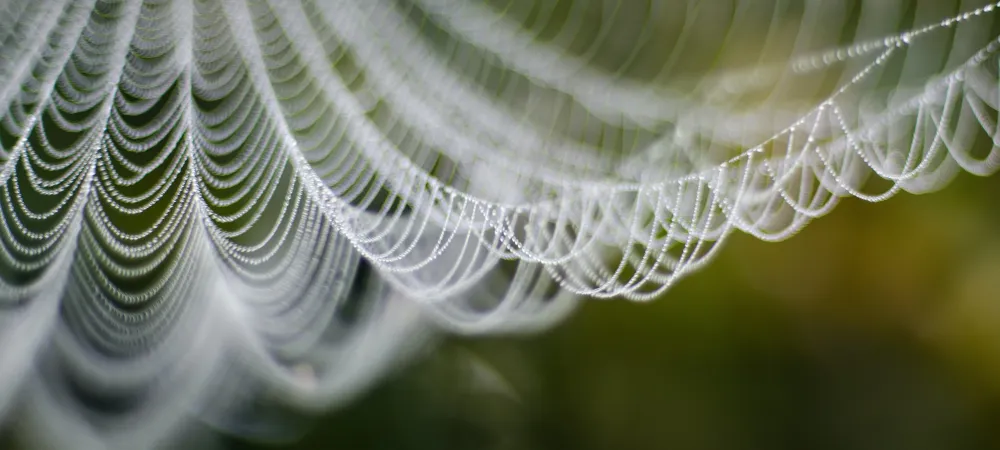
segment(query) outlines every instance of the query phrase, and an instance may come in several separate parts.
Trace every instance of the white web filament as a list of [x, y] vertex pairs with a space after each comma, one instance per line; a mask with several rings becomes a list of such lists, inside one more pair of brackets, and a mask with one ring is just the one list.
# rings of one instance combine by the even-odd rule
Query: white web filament
[[995, 5], [986, 1], [862, 0], [845, 1], [473, 0], [0, 0], [0, 408], [54, 448], [140, 448], [158, 443], [192, 418], [238, 433], [252, 433], [238, 415], [261, 389], [298, 408], [326, 408], [348, 400], [438, 329], [467, 334], [541, 329], [567, 315], [581, 296], [654, 299], [686, 274], [706, 264], [727, 236], [737, 230], [768, 240], [786, 239], [848, 195], [879, 202], [901, 191], [919, 193], [941, 188], [962, 171], [985, 176], [997, 171], [1000, 26]]

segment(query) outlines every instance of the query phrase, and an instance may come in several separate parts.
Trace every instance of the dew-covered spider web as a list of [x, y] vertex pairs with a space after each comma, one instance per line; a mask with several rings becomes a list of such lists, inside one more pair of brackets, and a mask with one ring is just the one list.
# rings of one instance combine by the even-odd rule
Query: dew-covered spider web
[[902, 191], [921, 193], [941, 188], [962, 171], [988, 176], [998, 168], [1000, 5], [971, 0], [0, 0], [0, 411], [50, 448], [141, 448], [161, 442], [193, 418], [233, 433], [267, 434], [267, 424], [249, 413], [262, 395], [298, 409], [328, 408], [347, 401], [439, 329], [467, 334], [541, 329], [567, 315], [579, 297], [652, 299], [710, 260], [727, 236], [738, 230], [766, 240], [786, 239], [848, 195], [878, 202]]

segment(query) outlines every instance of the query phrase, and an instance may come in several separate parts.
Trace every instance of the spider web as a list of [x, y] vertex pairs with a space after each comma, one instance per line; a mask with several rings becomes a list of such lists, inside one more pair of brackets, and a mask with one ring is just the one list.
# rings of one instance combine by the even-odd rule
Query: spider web
[[16, 408], [35, 437], [54, 446], [139, 448], [166, 438], [191, 416], [240, 434], [268, 434], [238, 414], [262, 396], [303, 408], [326, 408], [348, 400], [441, 328], [463, 334], [541, 329], [570, 313], [579, 296], [650, 300], [708, 261], [728, 235], [738, 230], [766, 240], [786, 239], [848, 195], [879, 202], [901, 191], [920, 193], [941, 188], [962, 171], [989, 176], [1000, 164], [997, 146], [999, 4], [970, 1], [822, 1], [398, 0], [10, 0], [0, 2], [0, 376], [0, 410]]

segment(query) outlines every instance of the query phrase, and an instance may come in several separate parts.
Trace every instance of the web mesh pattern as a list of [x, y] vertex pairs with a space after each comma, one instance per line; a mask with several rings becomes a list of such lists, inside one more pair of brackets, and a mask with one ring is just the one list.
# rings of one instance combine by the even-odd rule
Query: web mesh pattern
[[0, 376], [0, 410], [19, 405], [19, 416], [52, 445], [138, 448], [194, 416], [236, 432], [246, 432], [234, 417], [259, 387], [298, 407], [319, 408], [343, 402], [420, 344], [433, 328], [473, 334], [541, 329], [567, 315], [580, 296], [650, 300], [708, 261], [728, 235], [738, 230], [766, 240], [786, 239], [848, 195], [879, 202], [901, 191], [919, 193], [941, 188], [962, 171], [987, 176], [998, 169], [998, 5], [980, 1], [892, 1], [358, 0], [9, 0], [0, 2]]

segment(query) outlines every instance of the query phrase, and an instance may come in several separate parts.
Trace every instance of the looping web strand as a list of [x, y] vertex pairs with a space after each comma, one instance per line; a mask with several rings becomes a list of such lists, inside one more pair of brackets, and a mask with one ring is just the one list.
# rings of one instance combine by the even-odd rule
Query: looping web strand
[[710, 260], [727, 236], [738, 230], [768, 241], [787, 238], [849, 196], [880, 202], [902, 191], [921, 193], [941, 188], [962, 171], [985, 176], [1000, 168], [998, 144], [1000, 3], [886, 1], [723, 2], [500, 0], [17, 0], [0, 3], [0, 381], [0, 411], [21, 407], [26, 428], [51, 447], [141, 448], [167, 438], [191, 417], [236, 433], [275, 437], [248, 416], [258, 402], [284, 402], [300, 408], [324, 408], [347, 401], [441, 328], [465, 334], [543, 329], [571, 312], [579, 296], [650, 300]]

